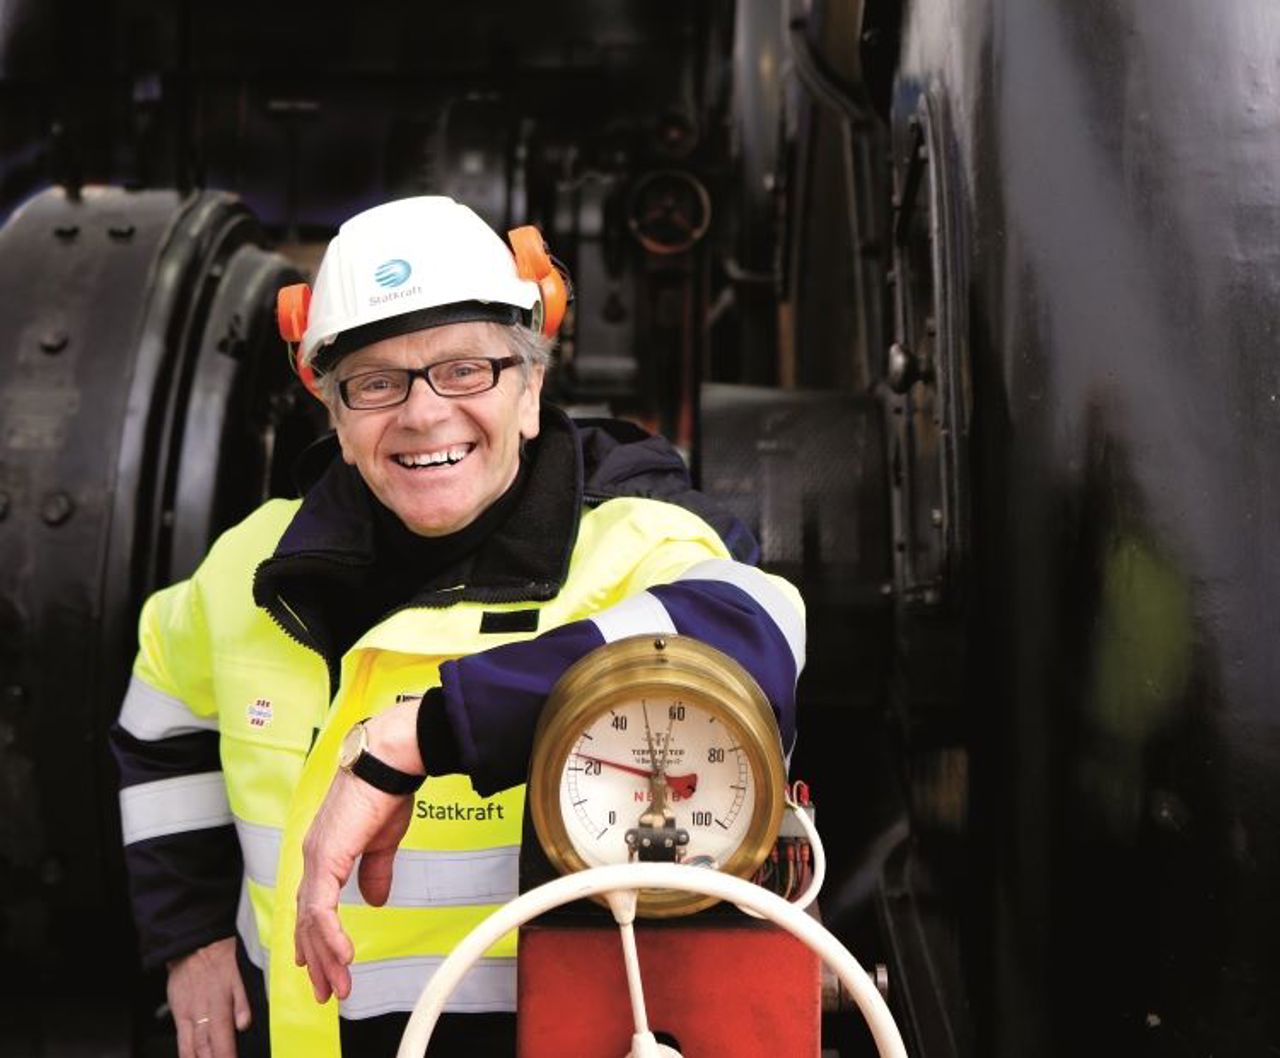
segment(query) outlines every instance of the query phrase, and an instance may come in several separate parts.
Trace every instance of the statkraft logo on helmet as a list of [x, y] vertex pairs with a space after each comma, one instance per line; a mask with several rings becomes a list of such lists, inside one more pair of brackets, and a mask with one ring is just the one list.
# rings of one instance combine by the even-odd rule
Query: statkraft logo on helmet
[[416, 285], [404, 290], [396, 290], [383, 294], [370, 294], [368, 300], [369, 305], [375, 306], [399, 299], [406, 298], [411, 298], [421, 294], [422, 289], [420, 285]]
[[390, 259], [379, 265], [375, 271], [375, 280], [382, 287], [391, 288], [401, 286], [409, 277], [412, 270], [411, 265], [403, 259]]

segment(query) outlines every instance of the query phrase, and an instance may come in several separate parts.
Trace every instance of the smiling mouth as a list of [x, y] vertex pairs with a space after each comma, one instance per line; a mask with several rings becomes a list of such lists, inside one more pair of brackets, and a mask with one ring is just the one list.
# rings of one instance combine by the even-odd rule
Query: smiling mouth
[[455, 445], [428, 453], [398, 453], [391, 458], [400, 466], [412, 470], [437, 468], [456, 465], [466, 458], [474, 449], [476, 445], [470, 444]]

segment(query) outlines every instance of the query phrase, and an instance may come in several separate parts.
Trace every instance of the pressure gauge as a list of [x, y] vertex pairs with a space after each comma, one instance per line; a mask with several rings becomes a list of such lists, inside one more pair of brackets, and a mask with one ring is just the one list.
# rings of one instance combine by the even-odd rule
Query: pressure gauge
[[[771, 707], [758, 685], [742, 667], [719, 651], [688, 637], [646, 635], [620, 640], [597, 649], [568, 670], [554, 688], [536, 729], [528, 790], [531, 817], [548, 858], [561, 873], [636, 860], [666, 860], [708, 867], [743, 877], [751, 876], [773, 847], [782, 813], [785, 776], [780, 737]], [[676, 891], [642, 891], [637, 912], [649, 918], [689, 914], [713, 903], [715, 899]]]

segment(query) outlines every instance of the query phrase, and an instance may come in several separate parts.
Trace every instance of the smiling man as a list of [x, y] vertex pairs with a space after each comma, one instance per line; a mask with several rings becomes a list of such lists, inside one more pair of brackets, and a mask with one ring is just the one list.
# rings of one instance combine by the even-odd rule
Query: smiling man
[[[566, 290], [538, 238], [512, 233], [514, 252], [467, 207], [434, 196], [396, 201], [351, 218], [328, 247], [310, 304], [297, 290], [285, 322], [298, 346], [300, 374], [329, 410], [335, 433], [303, 460], [301, 501], [271, 501], [221, 537], [192, 578], [156, 594], [144, 609], [135, 675], [112, 738], [121, 770], [125, 850], [144, 960], [166, 967], [181, 1058], [242, 1054], [391, 1056], [416, 997], [449, 950], [496, 906], [516, 896], [525, 773], [538, 714], [554, 682], [575, 661], [602, 644], [631, 634], [692, 634], [735, 657], [756, 677], [775, 708], [788, 749], [794, 737], [794, 686], [803, 662], [803, 605], [789, 584], [755, 570], [751, 536], [691, 489], [682, 460], [666, 443], [622, 422], [575, 423], [540, 397]], [[430, 1053], [498, 1056], [513, 1053], [514, 940], [492, 949], [455, 992]]]

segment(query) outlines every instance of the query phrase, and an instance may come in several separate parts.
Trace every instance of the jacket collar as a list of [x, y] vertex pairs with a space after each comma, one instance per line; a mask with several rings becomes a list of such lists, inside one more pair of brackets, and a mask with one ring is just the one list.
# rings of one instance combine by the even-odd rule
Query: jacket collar
[[[544, 601], [555, 596], [565, 580], [577, 535], [584, 494], [582, 455], [576, 428], [564, 413], [550, 404], [542, 405], [539, 436], [527, 445], [528, 480], [511, 513], [479, 546], [423, 585], [406, 605], [432, 607], [464, 602], [504, 603]], [[311, 447], [299, 462], [298, 475], [306, 489], [302, 503], [271, 556], [258, 566], [254, 580], [254, 599], [290, 634], [306, 643], [311, 639], [291, 600], [310, 593], [297, 591], [301, 583], [324, 577], [355, 588], [376, 560], [371, 501], [356, 472], [340, 459], [336, 439], [331, 436]]]

